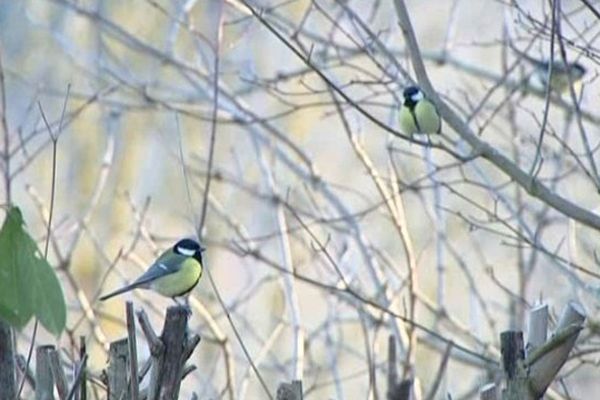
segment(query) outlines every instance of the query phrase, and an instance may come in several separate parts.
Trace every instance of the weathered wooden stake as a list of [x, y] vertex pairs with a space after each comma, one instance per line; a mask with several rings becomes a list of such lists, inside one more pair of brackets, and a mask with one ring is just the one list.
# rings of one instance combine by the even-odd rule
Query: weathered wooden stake
[[137, 344], [133, 303], [130, 301], [126, 301], [126, 312], [128, 335], [129, 365], [130, 395], [131, 400], [138, 400], [139, 398], [138, 366], [137, 355]]
[[127, 380], [128, 374], [129, 356], [128, 341], [127, 337], [111, 343], [109, 349], [109, 363], [107, 371], [108, 400], [126, 400], [130, 398], [129, 395], [128, 384]]
[[387, 400], [393, 400], [393, 391], [395, 390], [398, 379], [397, 365], [396, 344], [394, 335], [389, 335], [388, 340], [388, 368], [387, 391]]
[[87, 361], [86, 363], [87, 357], [87, 351], [86, 347], [85, 336], [80, 336], [80, 341], [79, 352], [80, 360], [82, 364], [80, 390], [75, 392], [75, 400], [87, 400], [87, 377], [86, 373]]
[[574, 346], [578, 336], [583, 327], [586, 316], [583, 308], [579, 303], [571, 302], [565, 308], [556, 328], [555, 332], [548, 341], [530, 353], [527, 358], [527, 362], [529, 367], [530, 385], [535, 394], [541, 398], [548, 387], [554, 379], [556, 375], [567, 359], [569, 354]]
[[[501, 333], [501, 344], [502, 358], [506, 379], [506, 387], [502, 392], [502, 400], [537, 400], [541, 399], [558, 372], [567, 360], [569, 354], [574, 346], [585, 320], [585, 311], [579, 303], [571, 302], [565, 309], [557, 325], [555, 333], [546, 341], [548, 315], [546, 306], [539, 306], [531, 311], [529, 319], [529, 329], [527, 348], [527, 355], [523, 344], [523, 335], [521, 331], [509, 331]], [[491, 393], [489, 384], [485, 390], [480, 390], [480, 399], [495, 399], [496, 395]]]
[[413, 379], [406, 379], [399, 382], [398, 380], [397, 365], [396, 344], [394, 336], [390, 335], [388, 339], [388, 377], [387, 400], [412, 400], [415, 387]]
[[497, 388], [495, 383], [491, 383], [484, 386], [480, 389], [479, 396], [480, 400], [497, 400]]
[[184, 366], [186, 361], [191, 355], [194, 349], [201, 339], [198, 335], [188, 336], [187, 328], [189, 309], [182, 306], [174, 306], [168, 308], [161, 336], [157, 337], [150, 325], [146, 315], [143, 311], [138, 312], [138, 320], [150, 346], [152, 357], [151, 378], [148, 389], [148, 400], [169, 400], [178, 398], [181, 381], [184, 375]]
[[36, 374], [35, 378], [36, 382], [35, 400], [54, 400], [53, 390], [54, 392], [54, 381], [51, 368], [50, 353], [56, 349], [53, 345], [41, 345], [36, 347]]
[[13, 400], [16, 396], [15, 361], [15, 352], [13, 348], [12, 329], [10, 325], [2, 320], [0, 320], [0, 367], [0, 387], [3, 387], [0, 391], [0, 400]]
[[526, 348], [526, 353], [528, 354], [545, 343], [547, 339], [548, 315], [549, 317], [548, 307], [546, 304], [542, 304], [533, 308], [529, 314]]
[[290, 383], [281, 383], [278, 388], [276, 395], [276, 400], [303, 400], [302, 381], [295, 380]]
[[503, 399], [508, 400], [535, 400], [528, 386], [527, 373], [524, 367], [524, 350], [523, 335], [521, 331], [507, 331], [501, 333], [501, 349], [504, 372], [507, 378], [506, 387], [503, 392]]

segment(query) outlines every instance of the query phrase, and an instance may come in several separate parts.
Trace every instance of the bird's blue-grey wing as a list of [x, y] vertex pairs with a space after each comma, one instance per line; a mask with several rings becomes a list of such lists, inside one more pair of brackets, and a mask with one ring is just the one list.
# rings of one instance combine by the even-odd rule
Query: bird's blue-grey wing
[[181, 267], [180, 263], [169, 263], [164, 260], [159, 259], [143, 274], [131, 284], [137, 287], [144, 287], [148, 285], [153, 281], [164, 276], [177, 272]]
[[163, 254], [147, 271], [130, 284], [100, 297], [99, 299], [102, 301], [136, 288], [146, 288], [150, 286], [151, 282], [161, 277], [177, 272], [181, 267], [180, 263], [175, 260], [169, 255]]

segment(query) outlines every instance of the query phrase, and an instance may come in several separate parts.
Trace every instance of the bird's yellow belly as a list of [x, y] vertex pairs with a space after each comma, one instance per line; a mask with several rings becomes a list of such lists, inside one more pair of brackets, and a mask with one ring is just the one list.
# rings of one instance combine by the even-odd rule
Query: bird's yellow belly
[[434, 105], [427, 100], [421, 100], [415, 107], [412, 112], [408, 107], [404, 106], [401, 108], [399, 117], [400, 125], [400, 130], [406, 135], [412, 136], [414, 134], [434, 134], [440, 132], [441, 124], [440, 118]]
[[191, 290], [196, 285], [202, 274], [202, 268], [198, 262], [193, 261], [184, 263], [178, 272], [165, 276], [152, 283], [152, 289], [164, 296], [171, 297], [181, 296]]
[[435, 133], [439, 133], [440, 129], [440, 119], [436, 109], [433, 104], [426, 100], [423, 100], [416, 105], [415, 109], [415, 113], [419, 122], [420, 133], [431, 134]]
[[414, 122], [414, 118], [411, 112], [407, 107], [403, 107], [400, 112], [399, 118], [400, 120], [400, 126], [401, 132], [411, 137], [414, 133], [418, 133], [418, 130]]

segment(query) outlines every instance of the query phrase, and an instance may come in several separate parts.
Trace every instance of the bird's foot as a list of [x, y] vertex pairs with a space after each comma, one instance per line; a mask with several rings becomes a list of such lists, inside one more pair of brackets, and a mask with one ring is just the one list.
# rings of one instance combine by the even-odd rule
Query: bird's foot
[[177, 305], [185, 309], [185, 310], [187, 314], [188, 318], [190, 318], [192, 314], [192, 311], [190, 306], [188, 297], [183, 298], [181, 302], [176, 298], [174, 296], [173, 300]]

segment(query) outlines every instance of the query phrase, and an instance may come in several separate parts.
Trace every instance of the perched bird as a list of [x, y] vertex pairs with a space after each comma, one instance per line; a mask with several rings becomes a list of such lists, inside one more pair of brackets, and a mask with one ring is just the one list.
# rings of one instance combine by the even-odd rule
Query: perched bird
[[534, 66], [534, 71], [533, 75], [544, 91], [549, 86], [553, 92], [560, 94], [567, 91], [569, 87], [569, 75], [572, 83], [576, 86], [580, 85], [584, 75], [587, 71], [584, 66], [577, 62], [573, 62], [565, 64], [562, 59], [554, 59], [552, 66], [552, 74], [550, 78], [549, 73], [549, 69], [550, 61], [537, 59], [517, 49], [513, 46], [514, 51], [521, 57]]
[[403, 92], [404, 101], [401, 107], [399, 114], [400, 128], [403, 133], [407, 135], [412, 135], [416, 133], [429, 134], [440, 133], [441, 129], [441, 120], [437, 110], [434, 104], [426, 98], [420, 88], [416, 86], [408, 86]]
[[137, 288], [150, 289], [155, 291], [164, 296], [173, 298], [186, 295], [196, 286], [203, 272], [203, 267], [201, 253], [205, 250], [199, 243], [194, 240], [186, 238], [178, 241], [173, 247], [161, 254], [155, 262], [150, 266], [148, 270], [132, 283], [126, 286], [100, 297], [101, 302], [112, 297]]

